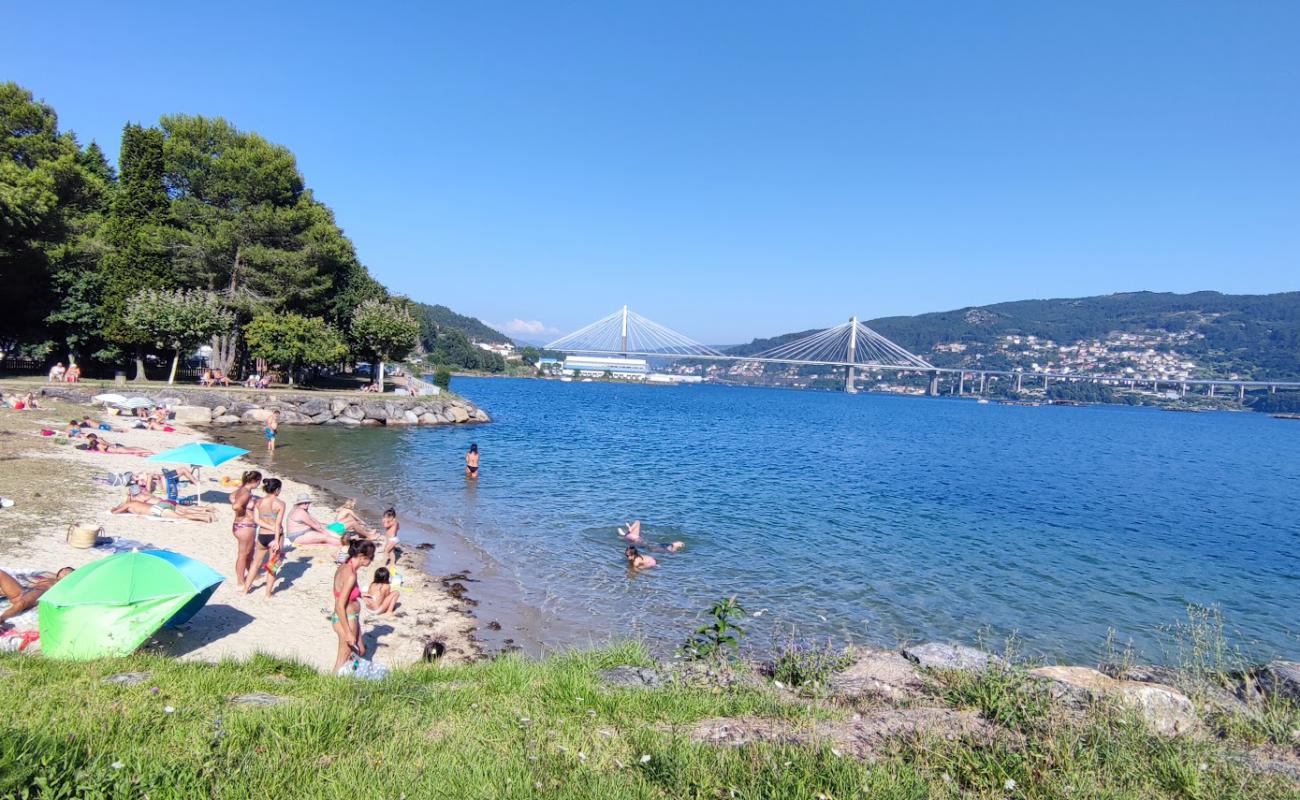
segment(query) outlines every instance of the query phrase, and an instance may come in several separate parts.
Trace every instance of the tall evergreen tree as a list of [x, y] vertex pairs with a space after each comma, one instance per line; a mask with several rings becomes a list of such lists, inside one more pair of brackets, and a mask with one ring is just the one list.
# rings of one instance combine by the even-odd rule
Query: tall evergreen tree
[[129, 299], [145, 289], [172, 288], [172, 270], [164, 239], [169, 200], [163, 181], [164, 167], [163, 135], [160, 130], [127, 123], [123, 132], [120, 163], [121, 171], [120, 180], [112, 202], [106, 233], [111, 250], [104, 258], [102, 273], [102, 308], [105, 336], [117, 345], [133, 348], [136, 356], [136, 380], [144, 380], [143, 348], [149, 343], [136, 327], [127, 324], [126, 315]]

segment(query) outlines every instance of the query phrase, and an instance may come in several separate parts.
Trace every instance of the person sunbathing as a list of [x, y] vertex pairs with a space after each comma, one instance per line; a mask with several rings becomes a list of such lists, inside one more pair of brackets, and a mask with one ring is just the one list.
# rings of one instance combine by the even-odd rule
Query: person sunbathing
[[87, 443], [86, 449], [95, 452], [122, 455], [145, 456], [153, 455], [152, 451], [139, 448], [133, 448], [111, 443], [99, 437], [94, 432], [86, 435]]
[[389, 570], [383, 566], [375, 570], [372, 581], [366, 594], [362, 595], [366, 608], [377, 615], [382, 616], [393, 612], [397, 606], [400, 593], [391, 586]]
[[47, 573], [38, 578], [26, 589], [8, 572], [0, 570], [0, 591], [10, 604], [0, 615], [0, 625], [6, 624], [11, 619], [35, 607], [40, 597], [58, 582], [73, 571], [73, 567], [65, 567], [52, 575]]
[[187, 521], [212, 522], [215, 518], [213, 512], [208, 509], [184, 507], [166, 500], [155, 498], [155, 502], [151, 503], [130, 498], [109, 511], [114, 514], [127, 514], [165, 519], [177, 519]]
[[298, 495], [286, 521], [286, 535], [295, 546], [318, 545], [339, 546], [343, 534], [331, 529], [316, 519], [311, 513], [310, 508], [312, 501], [310, 494], [303, 493]]

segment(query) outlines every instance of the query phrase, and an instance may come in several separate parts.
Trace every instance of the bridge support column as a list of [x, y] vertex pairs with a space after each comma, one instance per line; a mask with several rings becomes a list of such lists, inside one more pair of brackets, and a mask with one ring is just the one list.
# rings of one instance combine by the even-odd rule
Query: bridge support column
[[[850, 333], [848, 345], [848, 363], [853, 365], [856, 361], [857, 319], [856, 315], [850, 318]], [[846, 367], [846, 377], [845, 392], [850, 394], [858, 392], [855, 385], [855, 370], [853, 366]]]
[[1186, 396], [1188, 389], [1188, 384], [1184, 382], [1180, 384], [1179, 390], [1180, 396]]
[[1020, 392], [1022, 387], [1022, 379], [1023, 373], [1018, 372], [1016, 373], [1015, 390], [1016, 392]]
[[1238, 387], [1238, 400], [1241, 404], [1245, 402], [1245, 385], [1241, 383]]
[[965, 381], [965, 373], [961, 372], [959, 375], [958, 387], [958, 391], [957, 393], [959, 396], [964, 395]]
[[1048, 388], [1050, 380], [1049, 376], [1045, 374], [1043, 377], [1043, 387], [1045, 391]]
[[981, 372], [979, 376], [979, 385], [978, 392], [981, 396], [985, 393], [986, 387], [986, 373]]
[[1276, 386], [1274, 385], [1269, 385], [1268, 390], [1269, 394], [1276, 394]]
[[928, 396], [934, 397], [939, 395], [939, 386], [940, 378], [938, 372], [930, 372], [928, 375]]
[[1153, 391], [1155, 394], [1159, 394], [1159, 381], [1153, 381]]
[[846, 378], [844, 392], [852, 394], [858, 392], [855, 384], [855, 367], [846, 367]]
[[1207, 391], [1206, 393], [1208, 397], [1215, 397], [1215, 386], [1212, 382], [1207, 385]]

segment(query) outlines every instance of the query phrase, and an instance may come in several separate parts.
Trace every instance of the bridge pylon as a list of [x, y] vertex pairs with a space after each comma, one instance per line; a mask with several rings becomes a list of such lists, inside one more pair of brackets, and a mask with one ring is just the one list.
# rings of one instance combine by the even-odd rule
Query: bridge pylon
[[[855, 315], [850, 318], [850, 328], [847, 353], [848, 357], [847, 360], [850, 365], [856, 363], [856, 358], [858, 323], [857, 316]], [[857, 393], [857, 388], [855, 384], [855, 366], [847, 366], [846, 373], [845, 392], [851, 394]]]

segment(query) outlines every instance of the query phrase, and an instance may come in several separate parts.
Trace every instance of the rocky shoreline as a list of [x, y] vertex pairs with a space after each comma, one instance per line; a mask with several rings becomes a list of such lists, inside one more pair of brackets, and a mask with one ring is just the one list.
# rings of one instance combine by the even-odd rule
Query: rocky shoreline
[[[325, 392], [230, 389], [201, 389], [166, 387], [125, 391], [133, 396], [144, 396], [173, 410], [175, 421], [181, 425], [222, 426], [263, 423], [277, 410], [280, 414], [280, 423], [290, 425], [329, 425], [353, 427], [453, 425], [491, 422], [490, 415], [470, 401], [454, 395], [415, 396], [367, 395], [356, 392]], [[108, 390], [88, 384], [42, 386], [39, 395], [75, 403], [91, 403], [94, 396]]]

